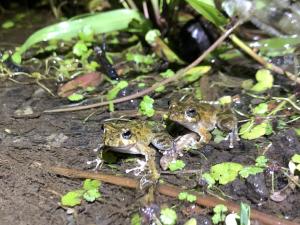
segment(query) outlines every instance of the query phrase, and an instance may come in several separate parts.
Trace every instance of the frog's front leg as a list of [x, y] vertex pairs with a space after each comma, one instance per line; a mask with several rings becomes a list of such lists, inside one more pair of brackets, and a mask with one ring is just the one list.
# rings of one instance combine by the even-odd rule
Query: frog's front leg
[[200, 136], [200, 143], [207, 143], [205, 144], [209, 143], [210, 139], [211, 141], [212, 136], [209, 132], [205, 127], [201, 127], [197, 130], [199, 131], [197, 132]]
[[230, 113], [224, 113], [219, 115], [218, 118], [217, 124], [218, 128], [219, 128], [224, 131], [229, 132], [227, 137], [224, 139], [227, 140], [229, 139], [229, 148], [233, 148], [234, 146], [233, 144], [234, 140], [238, 141], [240, 140], [238, 135], [237, 120], [235, 116], [232, 112], [228, 112]]

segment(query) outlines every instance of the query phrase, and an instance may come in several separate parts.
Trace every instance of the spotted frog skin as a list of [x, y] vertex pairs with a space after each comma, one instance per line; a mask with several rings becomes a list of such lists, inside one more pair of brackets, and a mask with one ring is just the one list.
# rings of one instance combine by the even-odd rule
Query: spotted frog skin
[[168, 164], [177, 156], [174, 152], [173, 146], [174, 144], [173, 139], [165, 130], [164, 126], [160, 123], [149, 121], [139, 121], [141, 120], [127, 121], [120, 120], [118, 121], [109, 121], [105, 122], [103, 126], [104, 130], [103, 137], [103, 142], [104, 146], [108, 147], [114, 151], [123, 153], [136, 154], [140, 154], [145, 156], [147, 164], [150, 170], [153, 180], [156, 180], [160, 177], [155, 164], [155, 158], [156, 150], [149, 145], [151, 144], [163, 154], [163, 156], [160, 161], [160, 165], [161, 165], [163, 169], [166, 169]]
[[184, 101], [172, 101], [169, 108], [169, 120], [176, 122], [190, 130], [198, 134], [200, 137], [199, 143], [207, 143], [211, 140], [211, 136], [210, 131], [217, 127], [222, 130], [229, 133], [230, 143], [229, 147], [232, 148], [234, 139], [238, 140], [237, 129], [237, 119], [234, 114], [232, 110], [227, 106], [214, 105], [209, 103], [199, 102], [198, 100], [191, 99]]

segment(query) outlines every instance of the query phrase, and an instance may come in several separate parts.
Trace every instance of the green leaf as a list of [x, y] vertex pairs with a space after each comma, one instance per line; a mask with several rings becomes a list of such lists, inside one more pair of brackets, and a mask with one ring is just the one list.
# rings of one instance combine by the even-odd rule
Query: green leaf
[[139, 112], [143, 115], [147, 115], [145, 116], [151, 117], [155, 114], [155, 110], [153, 108], [154, 99], [153, 99], [147, 95], [145, 96], [144, 96], [142, 101], [141, 102], [139, 106]]
[[230, 96], [224, 96], [220, 98], [219, 97], [218, 102], [222, 105], [227, 105], [231, 103], [232, 103], [232, 97]]
[[300, 155], [299, 154], [295, 154], [291, 157], [293, 158], [291, 159], [294, 163], [299, 164], [300, 164]]
[[128, 86], [128, 82], [123, 80], [119, 82], [107, 93], [107, 98], [108, 100], [112, 100], [116, 98], [116, 97], [120, 91]]
[[138, 213], [137, 213], [133, 214], [133, 215], [131, 219], [131, 225], [142, 225], [142, 219]]
[[5, 21], [2, 25], [2, 28], [5, 29], [9, 29], [15, 26], [15, 23], [13, 21], [9, 20]]
[[165, 89], [165, 87], [166, 86], [163, 85], [159, 86], [159, 87], [155, 89], [155, 92], [159, 93], [164, 91]]
[[255, 163], [256, 161], [255, 166], [266, 168], [264, 167], [268, 167], [267, 166], [268, 159], [263, 155], [259, 156], [258, 156], [255, 161]]
[[82, 41], [78, 41], [73, 47], [73, 53], [78, 56], [83, 56], [88, 50], [88, 48], [86, 44]]
[[82, 41], [87, 42], [92, 42], [94, 39], [94, 33], [92, 27], [88, 25], [87, 25], [83, 27], [82, 31], [79, 32], [79, 37]]
[[[260, 137], [264, 135], [269, 133], [270, 131], [270, 126], [268, 122], [264, 122], [258, 125], [252, 126], [251, 129], [245, 129], [250, 126], [248, 125], [249, 122], [241, 126], [240, 133], [242, 138], [249, 140], [252, 140]], [[246, 130], [248, 131], [245, 131]], [[243, 132], [244, 131], [246, 132]]]
[[294, 128], [295, 131], [297, 136], [300, 136], [300, 128]]
[[213, 210], [214, 211], [214, 215], [212, 216], [212, 220], [213, 224], [217, 224], [224, 221], [225, 219], [226, 213], [228, 210], [226, 206], [221, 204], [219, 204], [215, 206]]
[[159, 30], [155, 29], [153, 30], [151, 30], [147, 32], [145, 36], [145, 40], [146, 40], [148, 44], [153, 45], [151, 44], [155, 44], [156, 38], [161, 36], [161, 34]]
[[74, 93], [73, 94], [68, 96], [68, 100], [72, 101], [73, 102], [82, 101], [80, 100], [84, 99], [84, 96], [82, 94]]
[[259, 173], [262, 173], [264, 171], [261, 167], [251, 166], [247, 166], [249, 167], [244, 167], [243, 169], [239, 171], [239, 175], [244, 178], [246, 178], [251, 175], [255, 175]]
[[251, 209], [249, 205], [245, 203], [241, 202], [240, 207], [240, 225], [246, 225], [251, 224], [250, 221], [250, 211]]
[[232, 162], [225, 162], [223, 163], [217, 164], [211, 167], [210, 171], [210, 175], [212, 176], [214, 180], [218, 181], [220, 184], [224, 185], [233, 181], [237, 178], [238, 174], [238, 173], [243, 167], [241, 164]]
[[214, 136], [214, 142], [218, 144], [219, 143], [225, 139], [227, 135], [224, 135], [226, 134], [217, 128], [215, 128], [212, 133]]
[[215, 6], [214, 1], [210, 0], [186, 0], [193, 8], [205, 18], [214, 24], [218, 26], [222, 26], [226, 24], [227, 24], [228, 20], [219, 12]]
[[170, 69], [168, 69], [164, 72], [161, 72], [160, 74], [163, 78], [167, 78], [171, 77], [175, 75], [174, 71]]
[[216, 182], [214, 178], [208, 173], [204, 173], [202, 176], [203, 179], [207, 182], [208, 186], [208, 188], [211, 188]]
[[185, 225], [197, 225], [197, 220], [194, 218], [192, 218], [190, 219], [183, 224]]
[[86, 179], [83, 184], [83, 189], [86, 190], [98, 189], [100, 187], [101, 183], [99, 180], [96, 180]]
[[62, 22], [49, 26], [37, 31], [28, 38], [25, 43], [21, 46], [20, 53], [22, 54], [35, 44], [42, 41], [46, 41], [54, 39], [65, 40], [69, 40], [77, 36], [80, 32], [84, 31], [85, 28], [88, 24], [90, 29], [96, 34], [105, 33], [126, 29], [128, 28], [129, 24], [133, 19], [141, 23], [145, 21], [141, 16], [138, 11], [134, 10], [124, 9], [119, 9], [106, 12], [96, 13], [86, 16], [82, 18], [75, 19]]
[[209, 66], [196, 66], [198, 67], [194, 67], [190, 69], [186, 72], [184, 76], [184, 80], [187, 82], [193, 82], [197, 80], [202, 76], [208, 72], [209, 70], [210, 72], [211, 67]]
[[66, 194], [62, 196], [61, 200], [61, 204], [65, 206], [73, 207], [77, 205], [80, 205], [82, 199], [83, 193], [84, 195], [84, 190], [74, 190], [76, 191], [71, 191]]
[[154, 59], [153, 59], [152, 55], [146, 55], [130, 53], [130, 52], [126, 54], [126, 57], [127, 61], [133, 61], [138, 64], [142, 64], [141, 63], [148, 65], [152, 65], [154, 63]]
[[180, 192], [178, 196], [178, 199], [181, 200], [186, 200], [188, 195], [188, 193], [186, 192]]
[[162, 209], [161, 212], [160, 218], [162, 223], [165, 225], [172, 225], [176, 224], [177, 216], [176, 212], [173, 209], [169, 208], [164, 208], [166, 209]]
[[197, 198], [195, 195], [189, 194], [188, 193], [186, 200], [191, 203], [196, 202]]
[[19, 51], [16, 51], [11, 57], [12, 60], [15, 64], [20, 65], [22, 61], [21, 55]]
[[97, 198], [101, 197], [101, 195], [97, 189], [91, 189], [87, 191], [83, 194], [83, 198], [87, 201], [90, 202], [94, 202]]
[[273, 76], [269, 70], [265, 69], [261, 69], [257, 71], [256, 76], [257, 83], [249, 90], [256, 92], [263, 92], [267, 90], [268, 89], [272, 88], [274, 80]]
[[181, 170], [185, 167], [185, 163], [181, 160], [176, 160], [174, 161], [173, 161], [170, 163], [168, 169], [169, 167], [170, 171], [174, 171]]
[[252, 112], [257, 115], [262, 115], [266, 113], [267, 111], [268, 113], [268, 104], [264, 103], [261, 103], [253, 109]]

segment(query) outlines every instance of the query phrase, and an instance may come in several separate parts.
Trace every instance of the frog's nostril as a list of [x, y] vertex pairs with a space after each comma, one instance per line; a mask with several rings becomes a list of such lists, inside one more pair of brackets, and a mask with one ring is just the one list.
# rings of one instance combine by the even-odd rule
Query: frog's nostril
[[195, 117], [197, 113], [196, 109], [192, 108], [190, 108], [186, 110], [185, 113], [188, 117]]
[[130, 130], [126, 130], [122, 133], [122, 137], [125, 139], [130, 139], [132, 135], [131, 131]]

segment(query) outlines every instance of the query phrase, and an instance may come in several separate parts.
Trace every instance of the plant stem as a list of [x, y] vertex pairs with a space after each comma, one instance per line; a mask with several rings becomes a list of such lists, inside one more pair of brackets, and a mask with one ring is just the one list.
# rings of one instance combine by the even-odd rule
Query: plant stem
[[201, 62], [226, 39], [240, 24], [239, 20], [236, 24], [222, 34], [206, 51], [193, 62], [191, 64], [184, 68], [180, 70], [173, 76], [158, 82], [154, 84], [150, 87], [139, 92], [125, 97], [120, 98], [110, 101], [106, 101], [98, 103], [88, 105], [72, 107], [55, 109], [50, 110], [46, 110], [43, 112], [47, 113], [66, 112], [82, 110], [99, 107], [108, 105], [112, 102], [113, 104], [127, 101], [141, 97], [150, 93], [154, 91], [154, 90], [162, 85], [165, 85], [171, 82], [179, 79], [183, 77], [187, 71], [196, 66]]

